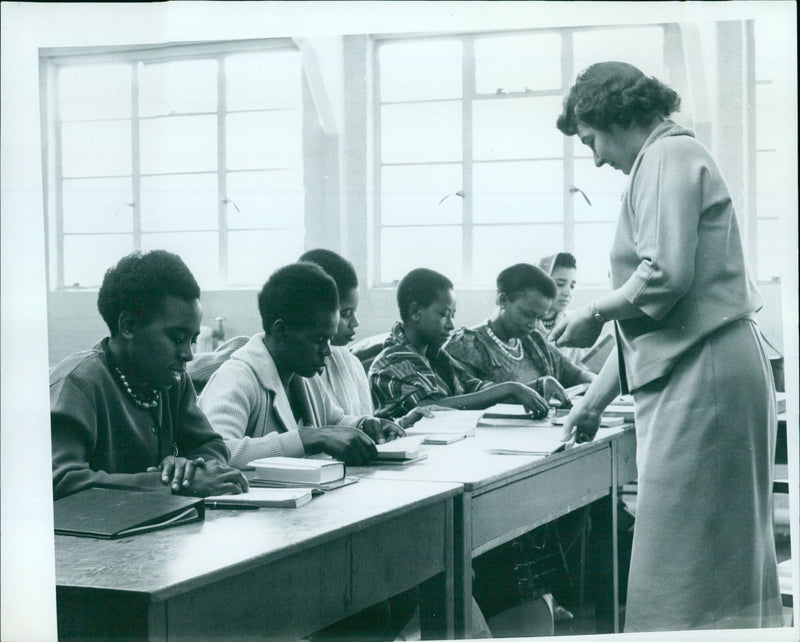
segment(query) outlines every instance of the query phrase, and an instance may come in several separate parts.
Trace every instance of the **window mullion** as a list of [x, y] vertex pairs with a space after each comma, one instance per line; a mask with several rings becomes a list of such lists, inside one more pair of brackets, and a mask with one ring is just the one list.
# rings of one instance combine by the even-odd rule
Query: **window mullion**
[[54, 149], [55, 165], [54, 170], [56, 187], [55, 201], [56, 223], [56, 286], [59, 290], [65, 288], [64, 233], [63, 190], [63, 149], [61, 116], [59, 104], [60, 69], [56, 74], [58, 79], [53, 84], [54, 94], [52, 104], [56, 106], [55, 111], [54, 136]]
[[[373, 162], [374, 172], [371, 202], [373, 218], [372, 225], [373, 244], [372, 261], [372, 274], [377, 276], [373, 280], [373, 284], [386, 284], [386, 278], [381, 269], [383, 250], [381, 242], [382, 234], [382, 225], [381, 210], [383, 197], [382, 192], [382, 159], [381, 155], [382, 121], [380, 75], [380, 65], [377, 61], [372, 67], [373, 129], [376, 133], [373, 137]], [[380, 53], [379, 44], [373, 54], [373, 61], [379, 59]]]
[[462, 256], [463, 264], [462, 268], [464, 282], [471, 285], [473, 281], [474, 244], [472, 184], [473, 180], [473, 103], [475, 99], [475, 71], [474, 38], [464, 39], [462, 78], [462, 188], [464, 196], [462, 200]]
[[131, 77], [131, 114], [132, 194], [132, 203], [133, 245], [136, 250], [140, 250], [142, 246], [141, 211], [141, 181], [140, 148], [139, 96], [139, 71], [142, 67], [141, 62], [134, 62]]
[[220, 56], [217, 60], [218, 67], [217, 80], [217, 134], [218, 220], [219, 275], [221, 286], [228, 286], [228, 240], [227, 207], [228, 206], [226, 148], [227, 135], [226, 126], [226, 112], [227, 108], [225, 70], [224, 57]]
[[[564, 205], [563, 218], [563, 251], [574, 252], [575, 237], [574, 222], [574, 198], [575, 194], [570, 191], [574, 184], [574, 142], [572, 136], [563, 136], [563, 160], [564, 176], [562, 201]], [[562, 94], [568, 91], [573, 78], [574, 54], [572, 31], [562, 32], [561, 71]]]

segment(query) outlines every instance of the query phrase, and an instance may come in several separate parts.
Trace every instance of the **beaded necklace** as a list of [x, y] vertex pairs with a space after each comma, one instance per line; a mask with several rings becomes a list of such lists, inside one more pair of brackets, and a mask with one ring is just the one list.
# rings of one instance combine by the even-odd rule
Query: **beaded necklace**
[[133, 390], [124, 374], [116, 367], [113, 368], [124, 389], [134, 404], [138, 407], [144, 409], [149, 409], [157, 407], [159, 403], [159, 392], [155, 389], [151, 389], [145, 393], [138, 393]]
[[490, 322], [486, 322], [486, 328], [488, 334], [498, 346], [504, 354], [514, 361], [520, 361], [524, 356], [522, 344], [518, 337], [514, 337], [507, 343], [498, 338], [491, 328]]

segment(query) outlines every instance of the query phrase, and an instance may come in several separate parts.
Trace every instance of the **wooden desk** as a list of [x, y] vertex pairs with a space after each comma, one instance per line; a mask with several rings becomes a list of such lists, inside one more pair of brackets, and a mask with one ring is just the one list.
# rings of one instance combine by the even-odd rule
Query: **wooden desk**
[[366, 479], [445, 481], [464, 483], [464, 493], [455, 501], [455, 601], [456, 637], [466, 637], [471, 630], [472, 558], [552, 520], [610, 494], [612, 510], [615, 611], [615, 629], [618, 629], [617, 597], [618, 592], [617, 543], [617, 487], [636, 479], [635, 434], [632, 425], [621, 429], [602, 429], [594, 441], [548, 457], [491, 454], [486, 451], [492, 447], [493, 436], [532, 428], [478, 428], [476, 436], [445, 446], [423, 446], [429, 458], [404, 467], [381, 465], [351, 469], [354, 474]]
[[205, 521], [116, 540], [55, 536], [55, 553], [59, 639], [125, 638], [130, 639], [173, 640], [281, 638], [297, 639], [423, 582], [423, 604], [439, 614], [436, 637], [453, 637], [453, 501], [462, 493], [460, 484], [367, 480], [330, 492], [297, 509], [270, 509], [231, 511], [207, 511]]

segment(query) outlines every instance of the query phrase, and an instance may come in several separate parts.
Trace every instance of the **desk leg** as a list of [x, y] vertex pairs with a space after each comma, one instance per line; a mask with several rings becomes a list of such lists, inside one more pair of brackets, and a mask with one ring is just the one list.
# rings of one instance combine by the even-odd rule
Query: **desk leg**
[[613, 617], [614, 633], [619, 633], [619, 578], [618, 555], [618, 515], [617, 511], [618, 493], [618, 440], [611, 441], [612, 464], [611, 469], [612, 477], [611, 484], [612, 557], [613, 589]]
[[466, 492], [455, 499], [454, 524], [455, 614], [455, 634], [457, 639], [466, 639], [471, 637], [473, 627], [472, 618], [472, 550], [471, 495]]
[[[454, 591], [455, 582], [454, 567], [454, 511], [453, 500], [448, 500], [445, 505], [445, 533], [444, 552], [445, 570], [421, 584], [420, 589], [420, 626], [422, 639], [453, 639], [455, 630]], [[460, 501], [460, 497], [455, 500]]]

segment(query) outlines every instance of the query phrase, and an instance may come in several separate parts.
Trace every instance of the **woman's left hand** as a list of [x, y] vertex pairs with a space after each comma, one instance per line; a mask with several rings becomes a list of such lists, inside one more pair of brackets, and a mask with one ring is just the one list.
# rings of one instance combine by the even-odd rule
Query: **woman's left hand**
[[549, 334], [548, 339], [558, 346], [584, 348], [593, 346], [599, 337], [603, 326], [592, 317], [590, 306], [584, 306], [567, 315]]
[[570, 408], [572, 403], [566, 391], [557, 379], [549, 375], [543, 375], [538, 381], [541, 387], [543, 397], [551, 407], [566, 408]]

